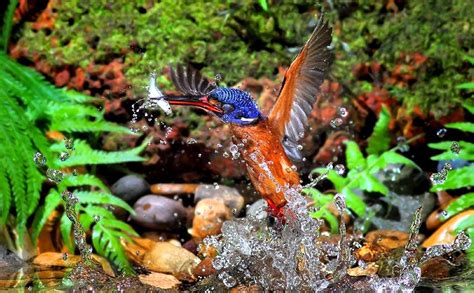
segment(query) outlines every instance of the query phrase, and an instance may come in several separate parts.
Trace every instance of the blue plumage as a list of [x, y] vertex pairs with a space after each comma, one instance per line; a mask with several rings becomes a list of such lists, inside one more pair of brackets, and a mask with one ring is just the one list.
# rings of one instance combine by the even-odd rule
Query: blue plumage
[[223, 109], [227, 109], [226, 113], [223, 114], [221, 118], [225, 123], [234, 123], [244, 125], [252, 124], [258, 120], [262, 116], [255, 102], [249, 93], [238, 89], [230, 88], [225, 88], [219, 87], [210, 92], [210, 97], [214, 98], [223, 104]]

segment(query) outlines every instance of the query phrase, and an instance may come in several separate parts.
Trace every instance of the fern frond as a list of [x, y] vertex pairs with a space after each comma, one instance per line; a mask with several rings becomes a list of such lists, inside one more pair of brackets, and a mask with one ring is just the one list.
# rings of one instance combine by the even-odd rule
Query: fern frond
[[67, 217], [66, 213], [63, 213], [63, 214], [60, 220], [60, 232], [65, 245], [72, 254], [75, 250], [75, 244], [72, 237], [72, 227], [73, 225], [71, 220]]
[[[151, 139], [147, 139], [139, 147], [124, 151], [106, 152], [92, 149], [84, 140], [75, 140], [74, 142], [75, 150], [74, 155], [67, 160], [63, 161], [56, 159], [55, 165], [59, 167], [68, 167], [82, 165], [112, 164], [127, 162], [135, 162], [144, 161], [144, 159], [139, 155], [146, 147]], [[60, 142], [51, 146], [50, 150], [54, 152], [59, 152], [63, 151], [63, 146]]]
[[368, 139], [368, 143], [367, 152], [369, 154], [375, 154], [377, 155], [385, 151], [389, 148], [390, 144], [390, 136], [388, 132], [388, 126], [390, 122], [390, 113], [387, 107], [383, 106], [378, 119], [371, 135]]
[[114, 205], [122, 208], [129, 212], [130, 214], [134, 214], [134, 210], [123, 200], [111, 194], [107, 193], [88, 191], [76, 191], [75, 194], [78, 198], [81, 204], [105, 204]]
[[118, 125], [114, 123], [101, 120], [96, 121], [92, 121], [82, 118], [84, 117], [74, 118], [60, 119], [60, 117], [56, 117], [52, 121], [50, 128], [52, 130], [69, 133], [74, 132], [111, 132], [129, 134], [134, 134], [129, 128]]
[[46, 197], [44, 206], [42, 206], [36, 211], [32, 226], [32, 233], [33, 243], [35, 243], [41, 231], [46, 223], [48, 218], [55, 209], [61, 204], [62, 200], [61, 195], [57, 191], [53, 189]]
[[58, 186], [58, 189], [61, 194], [66, 188], [82, 186], [87, 186], [96, 187], [100, 189], [104, 192], [106, 193], [110, 193], [110, 191], [108, 187], [97, 177], [93, 175], [89, 174], [81, 174], [76, 176], [70, 175], [65, 177]]
[[124, 232], [120, 230], [116, 230], [116, 226], [109, 226], [110, 222], [107, 222], [101, 219], [93, 228], [93, 233], [92, 235], [93, 245], [98, 254], [107, 258], [111, 260], [123, 273], [127, 275], [132, 275], [136, 273], [128, 260], [123, 247], [120, 242], [120, 238], [127, 236]]
[[[10, 193], [11, 188], [7, 177], [6, 168], [5, 164], [1, 159], [0, 161], [0, 227], [6, 224], [8, 217], [11, 204], [11, 200]], [[2, 152], [2, 147], [0, 143], [0, 155]]]
[[2, 30], [2, 34], [0, 38], [0, 45], [3, 51], [7, 52], [10, 37], [13, 24], [13, 18], [15, 10], [18, 4], [18, 0], [10, 0], [6, 11], [3, 20]]

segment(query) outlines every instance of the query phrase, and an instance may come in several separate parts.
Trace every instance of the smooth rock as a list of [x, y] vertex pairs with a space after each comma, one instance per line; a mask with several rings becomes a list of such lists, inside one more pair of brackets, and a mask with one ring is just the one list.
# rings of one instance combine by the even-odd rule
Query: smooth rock
[[427, 239], [421, 245], [426, 248], [431, 246], [443, 244], [452, 244], [454, 241], [456, 236], [454, 232], [461, 222], [466, 220], [471, 217], [474, 217], [474, 210], [467, 210], [451, 218], [440, 227]]
[[144, 267], [155, 272], [174, 274], [173, 275], [180, 280], [185, 280], [190, 281], [194, 280], [193, 270], [200, 262], [199, 258], [187, 250], [181, 247], [179, 247], [167, 242], [156, 242], [151, 249], [145, 253], [142, 263]]
[[[67, 255], [67, 258], [64, 257], [64, 253], [54, 252], [46, 252], [41, 254], [34, 258], [33, 264], [40, 266], [47, 267], [73, 267], [77, 265], [82, 259], [79, 255]], [[91, 254], [91, 259], [101, 266], [104, 272], [108, 275], [114, 277], [115, 274], [111, 266], [108, 261], [104, 258], [95, 254]]]
[[141, 196], [146, 194], [150, 192], [150, 185], [142, 177], [135, 175], [128, 175], [121, 178], [111, 186], [112, 195], [113, 194], [119, 197], [125, 201], [130, 204], [134, 202]]
[[203, 185], [198, 186], [195, 191], [195, 195], [194, 199], [195, 203], [196, 203], [203, 199], [210, 198], [219, 198], [223, 199], [225, 204], [230, 208], [234, 215], [238, 215], [244, 206], [245, 202], [244, 198], [235, 188], [222, 185], [216, 185], [218, 186], [210, 185]]
[[134, 209], [137, 214], [131, 217], [136, 223], [143, 227], [153, 229], [166, 230], [170, 231], [185, 227], [187, 222], [189, 213], [187, 209], [183, 206], [181, 202], [162, 196], [152, 195], [147, 195], [140, 198], [134, 205]]
[[164, 289], [170, 289], [177, 288], [181, 283], [177, 278], [172, 275], [155, 272], [151, 272], [150, 274], [145, 275], [143, 274], [138, 276], [139, 280], [144, 284], [152, 286], [157, 288]]
[[193, 224], [191, 229], [189, 229], [189, 232], [197, 242], [198, 242], [208, 236], [220, 234], [222, 225], [224, 221], [229, 220], [232, 216], [230, 209], [226, 206], [223, 199], [217, 198], [206, 198], [199, 201], [195, 208], [194, 215]]

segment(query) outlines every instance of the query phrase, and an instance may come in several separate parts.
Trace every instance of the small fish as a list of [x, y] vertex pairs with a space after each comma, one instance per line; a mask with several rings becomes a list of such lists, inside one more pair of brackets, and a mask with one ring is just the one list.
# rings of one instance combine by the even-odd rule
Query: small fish
[[151, 108], [155, 109], [157, 105], [161, 110], [163, 110], [167, 115], [171, 115], [172, 113], [171, 107], [167, 100], [164, 99], [165, 96], [163, 94], [156, 85], [156, 73], [152, 73], [150, 77], [149, 85], [148, 90], [148, 97], [145, 102], [145, 108]]
[[[154, 111], [160, 109], [168, 115], [171, 115], [172, 113], [171, 107], [168, 101], [164, 99], [165, 96], [156, 85], [156, 73], [151, 73], [150, 77], [148, 89], [148, 96], [139, 100], [132, 106], [135, 114], [139, 109], [144, 109], [150, 111]], [[141, 104], [136, 111], [135, 109], [135, 104]]]

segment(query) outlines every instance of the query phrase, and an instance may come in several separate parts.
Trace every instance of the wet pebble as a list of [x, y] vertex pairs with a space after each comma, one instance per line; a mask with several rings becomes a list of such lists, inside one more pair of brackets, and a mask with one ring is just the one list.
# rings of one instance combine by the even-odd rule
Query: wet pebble
[[156, 272], [173, 274], [177, 279], [190, 281], [194, 280], [193, 270], [200, 262], [199, 258], [187, 250], [167, 242], [156, 242], [149, 251], [146, 252], [143, 258], [143, 266], [147, 269]]
[[176, 229], [180, 229], [186, 226], [189, 211], [183, 206], [181, 202], [162, 196], [152, 195], [147, 195], [140, 198], [134, 205], [134, 209], [137, 214], [131, 217], [139, 225], [146, 228], [171, 231]]
[[203, 185], [198, 186], [195, 191], [195, 203], [196, 203], [203, 199], [212, 198], [220, 198], [224, 200], [225, 205], [231, 209], [234, 215], [238, 215], [244, 206], [245, 202], [244, 198], [235, 188], [222, 185], [219, 185], [217, 189], [214, 185]]
[[222, 225], [225, 221], [231, 219], [232, 215], [231, 210], [225, 204], [223, 199], [217, 198], [206, 198], [199, 201], [195, 208], [194, 215], [193, 223], [192, 227], [188, 232], [198, 241], [199, 241], [210, 235], [216, 235], [220, 233]]
[[467, 210], [451, 218], [440, 227], [427, 239], [421, 245], [426, 248], [436, 245], [445, 244], [449, 244], [453, 243], [456, 235], [454, 232], [462, 222], [467, 220], [474, 216], [474, 210]]
[[113, 194], [119, 197], [124, 200], [128, 203], [132, 203], [137, 200], [141, 196], [147, 194], [150, 190], [150, 186], [142, 177], [135, 175], [128, 175], [121, 178], [116, 182], [112, 185], [111, 190]]

